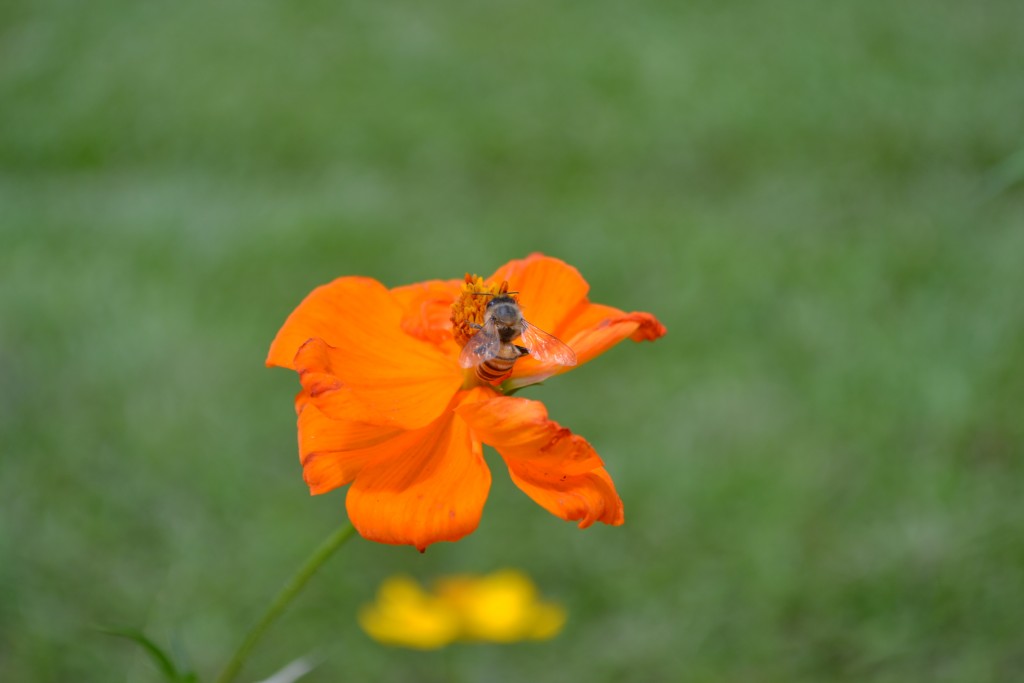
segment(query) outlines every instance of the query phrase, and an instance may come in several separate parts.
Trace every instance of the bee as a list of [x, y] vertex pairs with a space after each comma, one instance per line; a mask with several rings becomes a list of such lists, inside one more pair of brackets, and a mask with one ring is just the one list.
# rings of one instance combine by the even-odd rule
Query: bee
[[[530, 355], [542, 362], [551, 362], [565, 366], [574, 366], [577, 361], [575, 353], [570, 347], [552, 335], [529, 323], [523, 316], [518, 302], [508, 293], [502, 293], [497, 295], [486, 304], [484, 325], [472, 325], [480, 329], [468, 340], [460, 355], [459, 364], [464, 368], [476, 367], [476, 376], [485, 383], [496, 384], [509, 376], [516, 361], [523, 356]], [[522, 338], [523, 346], [513, 343], [518, 337]]]

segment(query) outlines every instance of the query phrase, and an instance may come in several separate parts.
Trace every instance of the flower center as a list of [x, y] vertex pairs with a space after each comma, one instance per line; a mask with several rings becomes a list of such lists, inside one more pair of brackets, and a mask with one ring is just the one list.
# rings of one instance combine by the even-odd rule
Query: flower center
[[452, 305], [450, 316], [454, 338], [460, 346], [464, 346], [483, 324], [485, 319], [487, 304], [494, 296], [507, 293], [508, 289], [508, 281], [503, 281], [500, 285], [494, 284], [487, 285], [481, 277], [467, 273], [459, 296]]

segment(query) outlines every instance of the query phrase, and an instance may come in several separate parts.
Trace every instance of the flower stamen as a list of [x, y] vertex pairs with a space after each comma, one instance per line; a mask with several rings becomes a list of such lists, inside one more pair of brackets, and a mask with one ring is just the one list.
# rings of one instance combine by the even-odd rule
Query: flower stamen
[[495, 296], [508, 293], [508, 282], [504, 281], [499, 284], [488, 284], [479, 276], [466, 273], [464, 283], [461, 288], [459, 296], [451, 306], [451, 318], [454, 340], [463, 348], [470, 338], [475, 335], [484, 322], [488, 302]]

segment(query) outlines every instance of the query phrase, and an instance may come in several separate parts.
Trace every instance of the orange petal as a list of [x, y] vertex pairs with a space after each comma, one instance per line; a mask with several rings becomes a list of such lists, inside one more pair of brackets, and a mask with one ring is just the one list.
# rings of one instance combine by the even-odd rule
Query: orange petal
[[312, 402], [306, 401], [301, 407], [297, 420], [300, 461], [303, 467], [303, 475], [312, 495], [321, 494], [351, 482], [365, 464], [372, 453], [371, 447], [396, 436], [399, 432], [395, 429], [346, 420], [332, 420], [322, 413]]
[[[482, 457], [481, 445], [470, 432], [468, 425], [449, 410], [432, 423], [421, 429], [407, 432], [373, 447], [374, 457], [362, 469], [349, 490], [346, 505], [350, 519], [361, 535], [370, 540], [392, 544], [411, 544], [421, 550], [438, 541], [455, 541], [472, 532], [478, 525], [491, 480], [490, 473]], [[491, 395], [487, 389], [477, 389], [457, 395], [456, 401]]]
[[518, 299], [525, 317], [530, 323], [558, 337], [558, 326], [573, 314], [579, 306], [585, 303], [589, 285], [575, 268], [558, 259], [540, 254], [533, 254], [525, 259], [515, 260], [498, 269], [491, 277], [490, 282], [508, 281], [510, 291], [518, 292]]
[[400, 326], [406, 333], [435, 344], [441, 345], [452, 338], [451, 309], [452, 304], [459, 294], [462, 280], [434, 280], [395, 288], [390, 291], [404, 311]]
[[558, 476], [584, 473], [602, 465], [602, 461], [587, 441], [549, 419], [543, 402], [522, 398], [501, 396], [473, 403], [466, 402], [456, 408], [456, 413], [466, 421], [480, 440], [496, 448], [506, 460], [513, 458], [525, 460]]
[[606, 470], [598, 468], [586, 474], [567, 477], [554, 481], [548, 476], [524, 465], [523, 461], [508, 460], [507, 464], [513, 482], [533, 500], [551, 513], [568, 521], [579, 520], [579, 528], [585, 528], [598, 521], [615, 526], [621, 525], [624, 521], [623, 505]]
[[521, 398], [500, 397], [474, 403], [464, 403], [455, 410], [470, 426], [476, 436], [496, 449], [506, 462], [514, 482], [536, 502], [555, 515], [567, 520], [578, 520], [581, 528], [598, 521], [615, 525], [623, 522], [622, 503], [599, 457], [587, 441], [550, 420], [542, 403]]
[[370, 278], [350, 276], [340, 278], [313, 290], [288, 317], [272, 342], [266, 361], [266, 366], [276, 366], [294, 369], [294, 357], [299, 348], [310, 338], [322, 338], [330, 345], [339, 346], [345, 339], [344, 327], [358, 325], [364, 320], [372, 318], [377, 314], [373, 303], [388, 292], [381, 284]]
[[354, 332], [349, 335], [348, 343], [340, 347], [332, 347], [320, 338], [309, 339], [299, 350], [294, 362], [304, 388], [318, 407], [330, 417], [391, 425], [405, 429], [414, 429], [424, 426], [440, 415], [463, 382], [463, 373], [454, 354], [445, 353], [432, 344], [414, 338], [401, 331], [396, 320], [393, 328], [377, 329], [378, 334], [365, 338]]
[[[576, 339], [583, 333], [594, 332], [609, 326], [630, 323], [635, 325], [634, 331], [628, 335], [634, 341], [653, 341], [664, 335], [667, 330], [652, 314], [643, 312], [626, 313], [614, 307], [599, 304], [589, 303], [584, 307], [579, 308], [575, 316], [565, 321], [559, 332], [565, 335], [567, 339]], [[614, 343], [626, 337], [620, 337]]]
[[[561, 339], [573, 349], [577, 356], [577, 367], [600, 355], [618, 343], [628, 338], [638, 341], [648, 340], [652, 341], [666, 334], [666, 328], [651, 314], [640, 312], [626, 313], [614, 307], [588, 303], [579, 309], [576, 315], [564, 322], [558, 330]], [[572, 368], [548, 363], [542, 363], [531, 357], [525, 357], [517, 362], [507, 386], [511, 388], [516, 388], [539, 382], [555, 374], [566, 372]]]
[[303, 389], [296, 398], [296, 412], [301, 415], [304, 405], [314, 404], [328, 417], [333, 419], [382, 424], [387, 424], [389, 420], [379, 415], [359, 400], [349, 387], [345, 387], [338, 376], [339, 368], [335, 366], [335, 358], [331, 348], [322, 339], [309, 339], [299, 350], [295, 357], [296, 366]]
[[569, 338], [569, 343], [577, 352], [578, 364], [584, 363], [603, 353], [626, 338], [630, 338], [638, 341], [643, 339], [654, 340], [666, 333], [664, 328], [654, 317], [647, 313], [631, 313], [603, 320], [599, 325], [579, 331]]

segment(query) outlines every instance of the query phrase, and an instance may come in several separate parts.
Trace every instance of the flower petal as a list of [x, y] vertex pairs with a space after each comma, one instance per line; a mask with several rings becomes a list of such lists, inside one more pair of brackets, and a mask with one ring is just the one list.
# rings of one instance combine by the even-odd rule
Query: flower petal
[[[434, 280], [395, 288], [390, 291], [404, 311], [400, 326], [406, 333], [429, 342], [440, 345], [452, 339], [451, 308], [460, 291], [462, 280]], [[458, 349], [452, 349], [456, 354]]]
[[323, 339], [330, 345], [337, 346], [343, 343], [345, 326], [359, 325], [362, 320], [373, 318], [377, 313], [374, 304], [387, 289], [371, 278], [350, 276], [337, 279], [312, 291], [288, 317], [272, 342], [265, 365], [295, 369], [293, 362], [297, 351], [307, 340], [314, 337]]
[[496, 449], [505, 461], [514, 482], [536, 502], [553, 514], [567, 520], [578, 520], [581, 529], [597, 521], [617, 525], [623, 522], [623, 505], [599, 457], [587, 441], [548, 419], [546, 410], [540, 402], [510, 397], [499, 397], [474, 403], [465, 402], [455, 410], [468, 423], [476, 436]]
[[466, 421], [480, 440], [496, 448], [506, 460], [512, 458], [521, 459], [555, 473], [556, 477], [584, 473], [602, 465], [602, 461], [587, 441], [551, 420], [543, 403], [525, 398], [499, 396], [491, 399], [472, 403], [466, 402], [456, 408], [456, 413]]
[[[666, 328], [651, 313], [639, 312], [626, 313], [614, 307], [599, 304], [589, 303], [584, 307], [579, 308], [575, 316], [566, 320], [558, 330], [568, 339], [579, 340], [582, 335], [598, 332], [609, 334], [605, 328], [621, 325], [633, 324], [633, 331], [623, 335], [624, 329], [615, 330], [615, 334], [608, 337], [613, 340], [595, 353], [591, 352], [591, 358], [627, 337], [635, 341], [653, 341], [666, 334]], [[580, 352], [587, 355], [587, 347], [581, 343]]]
[[324, 415], [311, 401], [305, 401], [301, 407], [297, 420], [300, 461], [303, 467], [303, 475], [312, 495], [322, 494], [351, 482], [373, 454], [371, 447], [396, 436], [399, 432], [393, 428], [379, 426], [347, 420], [333, 420]]
[[551, 513], [568, 521], [579, 520], [579, 528], [585, 528], [597, 521], [616, 526], [624, 522], [623, 504], [616, 491], [610, 476], [604, 468], [597, 468], [589, 473], [552, 480], [549, 473], [529, 467], [524, 461], [506, 460], [513, 482], [531, 498]]
[[[477, 528], [492, 478], [483, 458], [481, 445], [470, 432], [468, 425], [449, 410], [432, 423], [421, 429], [406, 432], [373, 447], [375, 457], [364, 466], [349, 490], [346, 505], [350, 519], [361, 535], [370, 540], [392, 544], [411, 544], [421, 550], [438, 541], [456, 541]], [[488, 389], [479, 388], [458, 394], [453, 401], [472, 400], [492, 394]]]
[[527, 639], [541, 639], [554, 637], [565, 622], [565, 612], [559, 606], [540, 602], [533, 582], [522, 572], [515, 570], [501, 570], [485, 576], [455, 575], [440, 579], [435, 586], [437, 595], [461, 614], [463, 622], [462, 640], [507, 643]]
[[329, 346], [322, 339], [316, 338], [309, 340], [301, 346], [295, 357], [295, 363], [303, 389], [296, 398], [296, 410], [300, 415], [305, 404], [315, 404], [328, 418], [380, 424], [386, 424], [390, 421], [362, 403], [354, 394], [350, 388], [344, 386], [338, 375], [339, 369], [334, 363], [339, 362], [331, 352], [333, 348]]
[[411, 578], [402, 576], [390, 578], [381, 585], [376, 603], [362, 607], [359, 614], [359, 623], [366, 633], [379, 642], [425, 650], [443, 647], [457, 638], [461, 627], [460, 616], [446, 601], [427, 593]]
[[439, 416], [463, 382], [463, 373], [454, 356], [446, 354], [431, 344], [402, 333], [396, 324], [394, 330], [383, 332], [375, 339], [354, 340], [346, 346], [332, 347], [320, 338], [309, 339], [299, 350], [294, 362], [304, 388], [318, 407], [330, 417], [391, 425], [405, 429], [418, 429]]
[[[667, 333], [665, 328], [652, 314], [641, 312], [626, 313], [612, 307], [598, 304], [587, 304], [576, 317], [566, 322], [560, 331], [565, 342], [575, 351], [577, 358], [577, 367], [595, 358], [627, 338], [637, 341], [653, 341]], [[518, 388], [539, 382], [553, 375], [569, 371], [573, 368], [540, 361], [528, 356], [518, 360], [506, 388]]]
[[575, 268], [558, 259], [535, 253], [524, 259], [514, 260], [498, 269], [492, 276], [490, 281], [499, 283], [504, 280], [508, 280], [510, 291], [518, 292], [518, 299], [525, 317], [529, 322], [545, 331], [558, 336], [557, 330], [561, 322], [573, 315], [578, 306], [585, 303], [589, 285]]
[[267, 363], [297, 369], [308, 394], [328, 416], [393, 425], [407, 429], [421, 428], [440, 414], [463, 381], [463, 373], [457, 362], [455, 349], [442, 350], [432, 343], [411, 336], [403, 330], [401, 324], [406, 312], [400, 300], [379, 283], [369, 278], [346, 277], [314, 290], [288, 318], [272, 344]]

